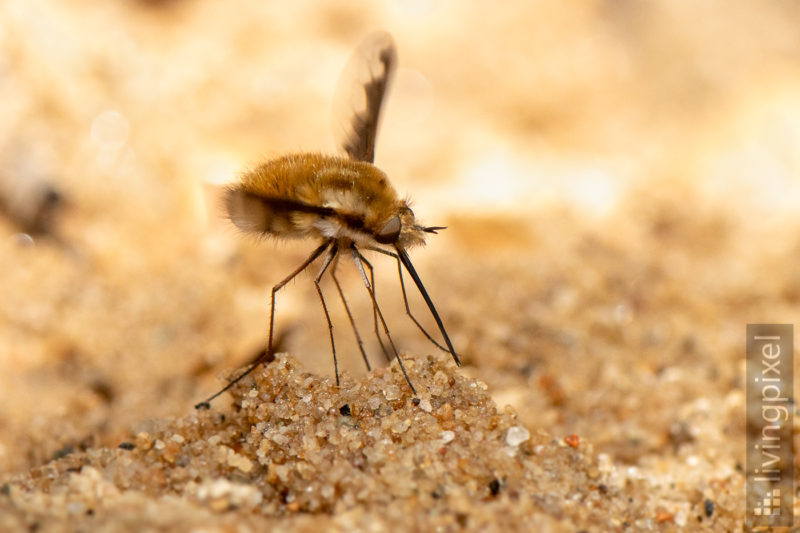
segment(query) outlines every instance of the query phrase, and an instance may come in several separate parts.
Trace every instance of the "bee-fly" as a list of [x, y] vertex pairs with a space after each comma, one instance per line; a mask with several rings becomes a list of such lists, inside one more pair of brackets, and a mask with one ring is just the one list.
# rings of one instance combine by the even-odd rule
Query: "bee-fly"
[[[420, 225], [405, 200], [399, 198], [384, 172], [373, 165], [375, 141], [381, 107], [396, 61], [396, 54], [392, 37], [382, 32], [369, 38], [358, 49], [352, 61], [368, 60], [370, 79], [361, 87], [366, 106], [354, 115], [342, 146], [349, 157], [304, 153], [288, 155], [266, 162], [244, 173], [239, 183], [226, 190], [225, 205], [230, 219], [241, 230], [261, 236], [289, 238], [311, 238], [320, 242], [303, 263], [271, 289], [268, 348], [237, 378], [216, 394], [196, 407], [208, 407], [208, 403], [262, 363], [274, 360], [273, 344], [275, 297], [279, 290], [322, 256], [322, 261], [314, 281], [328, 325], [337, 383], [339, 379], [338, 364], [331, 320], [320, 282], [327, 272], [332, 278], [349, 319], [366, 366], [371, 369], [360, 336], [336, 275], [337, 263], [341, 255], [350, 255], [371, 298], [375, 334], [387, 357], [395, 356], [407, 382], [416, 396], [416, 391], [401, 360], [375, 296], [373, 268], [360, 250], [369, 250], [393, 257], [397, 262], [406, 313], [429, 340], [450, 354], [460, 367], [460, 361], [440, 317], [410, 260], [407, 249], [424, 243], [426, 235], [445, 228]], [[426, 303], [443, 337], [446, 348], [432, 338], [410, 312], [402, 273], [404, 268], [408, 272]], [[379, 323], [391, 349], [389, 354], [380, 336]]]

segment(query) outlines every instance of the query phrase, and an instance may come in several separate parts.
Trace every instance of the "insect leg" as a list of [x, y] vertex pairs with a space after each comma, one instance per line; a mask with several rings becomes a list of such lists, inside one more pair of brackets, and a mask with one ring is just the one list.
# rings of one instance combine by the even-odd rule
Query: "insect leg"
[[270, 362], [274, 360], [273, 344], [273, 340], [275, 300], [275, 293], [303, 271], [316, 259], [321, 255], [323, 251], [331, 245], [332, 240], [326, 240], [316, 249], [307, 258], [298, 268], [272, 288], [271, 293], [271, 297], [269, 327], [269, 333], [267, 350], [259, 357], [241, 374], [216, 393], [204, 401], [195, 405], [195, 409], [208, 409], [210, 406], [210, 402], [228, 390], [250, 373], [261, 364]]
[[375, 248], [370, 247], [369, 249], [383, 254], [392, 257], [397, 261], [398, 273], [406, 313], [413, 322], [431, 343], [441, 350], [449, 353], [448, 349], [433, 338], [413, 315], [410, 309], [405, 288], [401, 265], [401, 261], [398, 255], [392, 252], [375, 247]]
[[338, 248], [337, 243], [334, 242], [329, 251], [317, 275], [314, 280], [315, 287], [319, 296], [323, 309], [328, 326], [334, 364], [337, 388], [340, 383], [338, 368], [338, 361], [336, 353], [333, 330], [333, 326], [320, 285], [320, 280], [338, 253]]
[[449, 351], [457, 365], [461, 367], [461, 363], [454, 349], [451, 341], [445, 329], [442, 321], [430, 297], [425, 289], [423, 284], [412, 264], [408, 255], [402, 247], [394, 246], [399, 258], [403, 265], [411, 276], [428, 307], [444, 339]]
[[[392, 357], [381, 339], [378, 324], [377, 307], [373, 302], [373, 316], [374, 332], [383, 353], [386, 358], [387, 362], [391, 362]], [[375, 296], [375, 301], [377, 301], [376, 294], [376, 288], [374, 278], [374, 270], [370, 262], [357, 250], [359, 257], [364, 265], [366, 266], [370, 274], [370, 281], [372, 289], [372, 292]]]
[[383, 327], [386, 336], [405, 378], [415, 397], [417, 393], [410, 379], [393, 341], [392, 340], [388, 327], [378, 305], [373, 288], [368, 279], [359, 253], [355, 245], [351, 245], [351, 250], [352, 256], [361, 275], [363, 281], [372, 300], [375, 311]]
[[353, 317], [348, 305], [344, 294], [336, 275], [336, 269], [338, 265], [338, 255], [337, 255], [331, 268], [331, 276], [337, 289], [356, 338], [357, 343], [368, 371], [371, 371], [371, 366], [368, 360], [365, 350], [363, 346], [363, 342], [359, 333]]

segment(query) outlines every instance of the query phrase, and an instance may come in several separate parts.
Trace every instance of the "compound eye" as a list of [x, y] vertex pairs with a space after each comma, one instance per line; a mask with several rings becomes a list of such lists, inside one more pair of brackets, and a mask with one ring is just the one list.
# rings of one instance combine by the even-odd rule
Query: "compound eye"
[[375, 239], [382, 244], [389, 244], [397, 242], [402, 226], [399, 216], [395, 215], [387, 221], [379, 231], [375, 235]]

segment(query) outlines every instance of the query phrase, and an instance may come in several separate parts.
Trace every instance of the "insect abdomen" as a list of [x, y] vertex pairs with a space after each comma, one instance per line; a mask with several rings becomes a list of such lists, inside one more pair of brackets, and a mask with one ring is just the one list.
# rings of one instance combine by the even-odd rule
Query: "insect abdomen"
[[239, 188], [228, 189], [225, 199], [225, 206], [231, 221], [240, 229], [249, 233], [267, 234], [282, 237], [302, 237], [306, 233], [298, 226], [295, 215], [297, 211], [296, 206], [282, 202], [278, 199], [269, 199], [246, 191]]

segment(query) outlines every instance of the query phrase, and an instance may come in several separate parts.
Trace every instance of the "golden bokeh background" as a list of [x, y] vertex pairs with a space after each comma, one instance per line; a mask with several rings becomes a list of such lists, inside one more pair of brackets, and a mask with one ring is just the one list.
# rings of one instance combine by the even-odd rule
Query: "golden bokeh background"
[[[341, 111], [333, 107], [341, 70], [358, 43], [373, 30], [384, 29], [395, 37], [400, 61], [378, 136], [376, 161], [425, 222], [449, 227], [412, 255], [466, 361], [466, 374], [485, 380], [499, 405], [512, 404], [526, 423], [558, 434], [581, 433], [617, 462], [657, 471], [685, 462], [683, 427], [700, 410], [719, 424], [713, 442], [724, 450], [701, 460], [730, 474], [742, 456], [744, 323], [793, 320], [800, 295], [800, 277], [791, 272], [800, 246], [796, 208], [800, 187], [800, 6], [788, 2], [726, 2], [598, 0], [525, 2], [393, 1], [13, 0], [0, 3], [0, 197], [6, 206], [0, 218], [0, 472], [17, 473], [43, 463], [65, 447], [115, 446], [148, 419], [180, 415], [220, 385], [216, 374], [247, 362], [263, 341], [269, 288], [300, 262], [314, 244], [258, 242], [242, 237], [224, 220], [217, 201], [220, 187], [262, 159], [298, 150], [336, 153]], [[288, 333], [289, 348], [315, 372], [333, 374], [324, 325], [310, 280], [301, 279], [280, 296], [278, 326]], [[402, 320], [393, 263], [378, 267], [378, 284], [407, 350], [430, 350]], [[49, 186], [64, 198], [47, 233], [39, 235], [26, 230], [27, 212]], [[348, 372], [364, 372], [344, 326], [340, 343]], [[358, 294], [358, 277], [348, 274], [349, 288]], [[367, 301], [353, 304], [368, 317]]]

